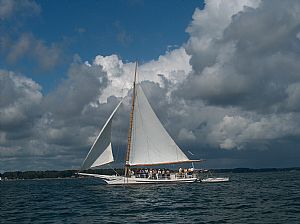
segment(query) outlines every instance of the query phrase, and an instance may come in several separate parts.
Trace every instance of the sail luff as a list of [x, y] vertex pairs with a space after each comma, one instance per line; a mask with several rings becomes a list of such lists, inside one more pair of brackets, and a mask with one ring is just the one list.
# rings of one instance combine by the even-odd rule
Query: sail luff
[[[99, 133], [93, 144], [90, 149], [89, 152], [86, 157], [81, 166], [80, 170], [83, 170], [102, 165], [109, 163], [114, 161], [111, 145], [111, 127], [112, 119], [115, 113], [121, 104], [123, 100], [121, 100], [109, 117]], [[96, 150], [98, 149], [95, 149], [96, 144], [99, 144], [99, 140], [102, 135], [102, 134], [106, 134], [109, 136], [104, 136], [107, 138], [101, 139], [106, 142], [104, 143], [103, 143], [105, 148], [101, 153], [101, 149], [97, 151]], [[105, 160], [104, 160], [100, 158], [103, 154], [109, 158]], [[94, 163], [98, 160], [102, 162], [98, 164], [98, 165]], [[99, 154], [96, 158], [95, 156], [91, 154]]]

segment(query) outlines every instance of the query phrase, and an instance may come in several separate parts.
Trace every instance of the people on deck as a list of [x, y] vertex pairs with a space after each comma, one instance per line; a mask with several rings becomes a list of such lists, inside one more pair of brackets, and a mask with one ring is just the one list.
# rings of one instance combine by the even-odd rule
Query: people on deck
[[[168, 169], [150, 169], [146, 168], [146, 169], [141, 168], [139, 169], [133, 170], [129, 170], [129, 174], [132, 176], [134, 176], [134, 175], [138, 178], [158, 179], [171, 179], [171, 171]], [[194, 174], [194, 168], [184, 168], [184, 169], [180, 167], [178, 171], [179, 172], [174, 175], [178, 178], [192, 178]]]
[[149, 172], [148, 179], [152, 179], [152, 169], [150, 169]]
[[184, 178], [187, 178], [187, 169], [185, 167], [184, 172]]
[[166, 176], [169, 180], [170, 178], [170, 172], [167, 168], [166, 172]]
[[149, 173], [148, 175], [148, 169], [145, 169], [145, 178], [148, 178]]
[[158, 175], [157, 179], [161, 179], [162, 177], [162, 173], [160, 169], [159, 169], [157, 173]]

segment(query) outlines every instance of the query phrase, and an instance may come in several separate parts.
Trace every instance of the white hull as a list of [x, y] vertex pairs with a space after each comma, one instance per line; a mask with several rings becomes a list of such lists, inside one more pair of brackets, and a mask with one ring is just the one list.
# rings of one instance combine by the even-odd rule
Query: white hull
[[108, 184], [111, 185], [123, 185], [146, 184], [162, 184], [181, 183], [192, 183], [197, 181], [197, 178], [181, 178], [161, 179], [150, 179], [146, 178], [126, 177], [122, 176], [102, 175], [94, 174], [82, 173], [78, 173], [79, 175], [86, 176], [90, 176], [102, 179], [104, 181]]
[[208, 178], [202, 179], [199, 181], [206, 183], [214, 183], [223, 182], [227, 182], [229, 181], [229, 177], [223, 177], [225, 178], [220, 177], [222, 178]]

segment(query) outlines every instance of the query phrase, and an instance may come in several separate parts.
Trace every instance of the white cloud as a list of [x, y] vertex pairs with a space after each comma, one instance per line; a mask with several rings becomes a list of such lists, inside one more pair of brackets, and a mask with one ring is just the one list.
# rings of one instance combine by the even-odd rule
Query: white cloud
[[0, 109], [0, 122], [2, 127], [11, 126], [21, 126], [37, 114], [35, 110], [38, 110], [39, 105], [42, 99], [41, 88], [39, 85], [32, 80], [25, 77], [17, 75], [11, 72], [0, 70], [0, 92], [1, 96]]
[[[299, 40], [295, 38], [298, 30], [300, 18], [298, 12], [300, 7], [298, 1], [291, 1], [290, 7], [281, 1], [265, 1], [232, 1], [228, 2], [222, 1], [208, 1], [203, 10], [196, 10], [192, 22], [187, 30], [191, 36], [185, 47], [187, 52], [191, 57], [190, 62], [193, 68], [192, 72], [181, 87], [181, 94], [188, 99], [203, 100], [209, 104], [222, 106], [226, 105], [242, 107], [246, 110], [253, 110], [263, 112], [277, 111], [284, 109], [282, 104], [286, 99], [288, 90], [285, 89], [292, 84], [300, 81], [299, 71], [300, 67], [299, 62]], [[280, 13], [275, 16], [274, 11]], [[220, 18], [214, 15], [220, 14]]]
[[[138, 70], [138, 77], [139, 81], [147, 80], [152, 82], [158, 83], [162, 86], [164, 85], [163, 81], [160, 75], [163, 75], [167, 80], [173, 84], [176, 84], [183, 81], [191, 70], [191, 67], [189, 63], [190, 56], [186, 55], [184, 48], [180, 48], [169, 52], [166, 52], [166, 54], [161, 56], [156, 60], [152, 60], [146, 63], [139, 65]], [[119, 97], [125, 96], [132, 86], [135, 66], [135, 63], [124, 63], [116, 55], [106, 56], [97, 55], [93, 63], [95, 65], [102, 66], [104, 71], [107, 72], [108, 78], [108, 86], [104, 90], [100, 98], [100, 102], [106, 102], [108, 97], [112, 95]]]
[[223, 32], [228, 26], [231, 22], [232, 17], [238, 13], [244, 10], [245, 7], [250, 7], [255, 8], [259, 6], [260, 0], [234, 0], [230, 1], [220, 0], [211, 0], [206, 2], [204, 10], [196, 9], [193, 15], [193, 19], [190, 25], [187, 29], [187, 31], [190, 35], [202, 39], [203, 37], [205, 41], [206, 38], [211, 39], [219, 39], [223, 34]]
[[213, 126], [211, 131], [208, 135], [208, 140], [209, 138], [211, 144], [218, 143], [220, 148], [227, 149], [243, 149], [247, 148], [248, 144], [275, 139], [285, 138], [291, 136], [298, 136], [300, 133], [300, 127], [299, 129], [300, 121], [300, 115], [291, 113], [278, 115], [260, 115], [253, 113], [248, 113], [248, 117], [234, 116], [226, 116], [218, 123]]
[[191, 60], [193, 68], [196, 73], [200, 73], [205, 65], [212, 65], [219, 51], [219, 46], [218, 41], [223, 37], [223, 33], [225, 29], [229, 26], [232, 21], [232, 17], [246, 8], [244, 7], [251, 7], [255, 8], [259, 6], [260, 1], [241, 0], [227, 1], [212, 0], [206, 2], [204, 10], [196, 9], [193, 16], [193, 20], [186, 30], [190, 34], [190, 38], [187, 43], [185, 47], [188, 54], [192, 56]]

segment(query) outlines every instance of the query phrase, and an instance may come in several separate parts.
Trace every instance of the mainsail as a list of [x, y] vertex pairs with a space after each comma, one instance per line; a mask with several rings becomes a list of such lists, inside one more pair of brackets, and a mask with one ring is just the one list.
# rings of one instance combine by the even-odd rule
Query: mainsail
[[111, 141], [111, 134], [112, 118], [122, 102], [123, 101], [121, 101], [112, 113], [100, 132], [92, 146], [82, 165], [80, 170], [86, 170], [92, 168], [98, 167], [105, 164], [110, 163], [114, 161], [112, 150]]
[[136, 87], [134, 110], [133, 119], [133, 124], [131, 140], [131, 147], [128, 164], [132, 166], [145, 165], [168, 164], [185, 162], [192, 161], [188, 159], [188, 158], [176, 144], [164, 128], [156, 115], [150, 105], [144, 93], [140, 84], [137, 84]]

